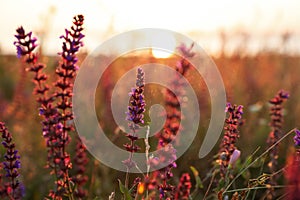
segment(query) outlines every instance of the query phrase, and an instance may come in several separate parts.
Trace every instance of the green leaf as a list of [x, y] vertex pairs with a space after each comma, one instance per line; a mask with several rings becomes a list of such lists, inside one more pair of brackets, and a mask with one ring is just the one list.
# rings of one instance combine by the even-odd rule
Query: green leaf
[[122, 194], [124, 194], [125, 200], [132, 200], [132, 198], [130, 193], [128, 189], [129, 188], [127, 188], [122, 184], [121, 180], [118, 179], [119, 183], [119, 187]]
[[196, 181], [196, 186], [194, 187], [202, 189], [203, 188], [203, 184], [199, 176], [199, 173], [195, 167], [191, 166], [190, 167], [191, 171], [192, 171]]

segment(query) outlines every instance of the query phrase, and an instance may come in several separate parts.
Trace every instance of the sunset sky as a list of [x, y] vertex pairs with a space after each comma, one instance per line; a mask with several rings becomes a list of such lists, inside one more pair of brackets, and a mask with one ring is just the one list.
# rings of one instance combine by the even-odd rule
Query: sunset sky
[[[13, 53], [15, 50], [12, 44], [14, 40], [13, 35], [18, 26], [23, 25], [26, 30], [33, 30], [36, 34], [45, 32], [45, 49], [46, 53], [54, 53], [60, 50], [60, 43], [59, 36], [64, 32], [64, 28], [68, 28], [71, 24], [72, 17], [77, 14], [83, 14], [85, 17], [86, 36], [85, 41], [87, 50], [92, 50], [99, 45], [106, 39], [116, 34], [126, 31], [139, 28], [163, 28], [179, 32], [185, 34], [195, 40], [203, 46], [209, 48], [214, 48], [215, 42], [207, 42], [206, 38], [216, 34], [222, 30], [229, 33], [234, 33], [240, 30], [256, 35], [262, 35], [267, 37], [289, 31], [296, 35], [300, 35], [300, 27], [299, 23], [300, 19], [300, 1], [294, 0], [268, 1], [250, 0], [232, 1], [234, 0], [220, 1], [215, 0], [209, 1], [190, 0], [180, 1], [158, 0], [145, 1], [139, 0], [118, 1], [116, 0], [89, 0], [83, 1], [75, 0], [71, 1], [61, 0], [43, 0], [35, 1], [31, 0], [21, 1], [14, 0], [8, 1], [0, 0], [0, 24], [1, 28], [0, 35], [0, 46], [3, 53]], [[200, 38], [204, 38], [202, 42]]]

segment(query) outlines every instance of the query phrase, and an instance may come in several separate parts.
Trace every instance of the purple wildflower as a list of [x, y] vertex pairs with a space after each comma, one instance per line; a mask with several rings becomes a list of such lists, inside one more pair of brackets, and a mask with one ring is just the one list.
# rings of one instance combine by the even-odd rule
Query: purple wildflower
[[[55, 182], [57, 186], [56, 191], [50, 192], [50, 195], [60, 197], [64, 195], [72, 196], [73, 190], [70, 183], [72, 180], [69, 173], [72, 167], [70, 155], [66, 150], [67, 145], [70, 143], [71, 139], [69, 132], [74, 130], [73, 124], [67, 122], [74, 119], [73, 118], [71, 98], [73, 94], [73, 83], [78, 67], [76, 64], [78, 60], [77, 53], [82, 45], [83, 47], [82, 38], [85, 36], [82, 34], [84, 17], [81, 14], [74, 17], [73, 24], [70, 29], [65, 31], [65, 35], [60, 37], [63, 39], [62, 52], [60, 53], [62, 60], [56, 70], [57, 78], [55, 83], [56, 91], [51, 98], [56, 100], [56, 104], [52, 106], [55, 114], [51, 120], [54, 126], [49, 128], [49, 134], [45, 138], [50, 148], [49, 156], [52, 164], [51, 168], [55, 170], [58, 181]], [[78, 184], [80, 179], [76, 179], [77, 175], [74, 179], [78, 180]], [[79, 162], [75, 163], [79, 165]]]
[[37, 56], [33, 51], [36, 46], [36, 38], [32, 38], [32, 32], [26, 34], [23, 28], [18, 28], [16, 38], [19, 40], [15, 42], [19, 56], [25, 56], [27, 64], [31, 64], [27, 71], [34, 72], [35, 75], [33, 79], [35, 84], [34, 92], [38, 97], [37, 102], [40, 104], [39, 113], [43, 119], [42, 123], [43, 127], [42, 129], [48, 150], [47, 166], [53, 171], [50, 172], [56, 176], [56, 189], [48, 194], [50, 198], [59, 199], [66, 195], [69, 196], [73, 194], [73, 188], [71, 188], [71, 179], [69, 175], [69, 171], [72, 167], [70, 156], [66, 151], [66, 147], [70, 141], [70, 135], [67, 133], [75, 129], [68, 122], [73, 119], [72, 106], [71, 100], [73, 87], [74, 78], [79, 67], [76, 64], [78, 60], [76, 53], [83, 44], [82, 39], [85, 36], [82, 34], [84, 17], [81, 15], [74, 16], [73, 26], [71, 26], [70, 30], [66, 30], [65, 35], [61, 37], [64, 41], [62, 47], [62, 52], [60, 53], [62, 60], [56, 71], [57, 77], [58, 77], [55, 83], [56, 91], [54, 94], [48, 95], [50, 87], [45, 83], [48, 76], [41, 71], [46, 67], [42, 64], [37, 64]]
[[[160, 193], [160, 198], [174, 198], [174, 190], [177, 188], [167, 182], [173, 177], [172, 169], [177, 166], [176, 165], [175, 161], [177, 157], [176, 152], [174, 148], [170, 143], [178, 134], [178, 133], [183, 127], [180, 126], [180, 122], [182, 115], [180, 108], [180, 104], [177, 96], [171, 91], [167, 89], [165, 92], [165, 101], [167, 114], [166, 121], [162, 130], [157, 134], [158, 138], [158, 143], [157, 148], [160, 152], [159, 159], [158, 159], [160, 163], [169, 163], [168, 166], [156, 172], [154, 172], [151, 178], [156, 180]], [[184, 90], [182, 90], [184, 83], [181, 76], [184, 76], [191, 67], [191, 65], [187, 59], [192, 57], [196, 54], [192, 52], [193, 44], [188, 48], [183, 44], [178, 47], [179, 50], [182, 55], [182, 59], [179, 61], [175, 67], [178, 73], [171, 82], [172, 88], [176, 88], [176, 92], [179, 96], [183, 96]], [[155, 160], [151, 159], [151, 165], [155, 164]], [[176, 141], [179, 142], [179, 140]]]
[[14, 43], [17, 49], [17, 57], [19, 58], [25, 55], [28, 55], [26, 62], [29, 63], [34, 62], [32, 61], [36, 60], [36, 56], [33, 52], [37, 46], [36, 41], [38, 40], [34, 37], [32, 37], [32, 32], [27, 33], [26, 34], [24, 29], [21, 25], [16, 31], [17, 31], [17, 34], [14, 36], [18, 39]]
[[[267, 141], [269, 147], [273, 145], [278, 141], [281, 136], [282, 132], [283, 114], [283, 105], [282, 107], [283, 102], [287, 100], [289, 97], [289, 93], [285, 91], [281, 90], [280, 90], [275, 97], [270, 100], [269, 101], [271, 105], [270, 110], [271, 121], [269, 125], [271, 128]], [[275, 147], [270, 150], [269, 154], [270, 160], [268, 164], [271, 173], [275, 173], [277, 170], [278, 160], [278, 150], [279, 146], [277, 144]], [[275, 193], [274, 188], [270, 188], [267, 192], [267, 199], [272, 199], [275, 197]], [[276, 184], [276, 180], [278, 176], [275, 175], [270, 178], [270, 182], [271, 186]]]
[[0, 122], [0, 131], [2, 134], [2, 139], [3, 139], [2, 143], [3, 147], [7, 150], [4, 156], [5, 160], [2, 164], [5, 171], [6, 171], [6, 175], [5, 175], [8, 180], [6, 187], [6, 191], [9, 198], [14, 199], [21, 199], [24, 195], [24, 190], [22, 185], [19, 181], [18, 178], [20, 174], [19, 173], [19, 169], [21, 168], [20, 157], [18, 152], [15, 148], [15, 144], [13, 141], [12, 135], [10, 134], [5, 125], [3, 122]]
[[58, 100], [55, 106], [59, 113], [59, 120], [62, 126], [62, 133], [60, 137], [62, 144], [62, 152], [63, 156], [66, 152], [64, 152], [65, 145], [69, 144], [70, 138], [67, 132], [74, 129], [73, 126], [68, 124], [66, 121], [73, 120], [71, 97], [72, 97], [73, 83], [78, 67], [76, 64], [78, 60], [77, 55], [76, 55], [82, 45], [83, 47], [82, 39], [84, 36], [82, 33], [83, 29], [82, 25], [83, 25], [84, 18], [82, 15], [74, 16], [73, 26], [71, 26], [70, 30], [65, 30], [65, 35], [60, 37], [64, 40], [62, 48], [63, 51], [60, 54], [62, 58], [62, 61], [56, 70], [58, 77], [55, 84], [56, 90], [54, 97]]
[[137, 74], [136, 87], [132, 89], [132, 91], [128, 94], [131, 96], [130, 105], [128, 106], [128, 110], [126, 119], [129, 121], [128, 125], [132, 132], [132, 133], [127, 136], [131, 141], [135, 141], [139, 138], [135, 135], [135, 131], [139, 129], [139, 124], [143, 124], [144, 122], [143, 117], [144, 119], [145, 105], [146, 105], [144, 99], [144, 73], [142, 69], [138, 67]]
[[145, 82], [144, 77], [144, 72], [142, 68], [138, 68], [137, 71], [136, 85], [129, 94], [131, 96], [130, 105], [128, 106], [128, 110], [126, 119], [129, 121], [128, 126], [131, 131], [131, 132], [125, 136], [129, 139], [130, 143], [128, 143], [124, 144], [125, 149], [130, 152], [129, 158], [123, 161], [123, 163], [127, 168], [126, 178], [125, 182], [125, 186], [128, 187], [128, 177], [129, 169], [130, 169], [135, 166], [135, 162], [132, 160], [133, 154], [133, 153], [138, 151], [140, 148], [139, 146], [135, 144], [135, 141], [138, 140], [138, 135], [137, 137], [136, 132], [139, 128], [139, 124], [143, 124], [144, 122], [143, 117], [144, 119], [145, 105], [146, 105], [144, 99], [144, 86]]
[[163, 146], [159, 146], [158, 153], [159, 157], [154, 157], [149, 160], [150, 164], [150, 166], [154, 166], [167, 165], [167, 166], [159, 170], [153, 172], [148, 182], [152, 183], [148, 185], [149, 190], [153, 189], [153, 184], [155, 184], [159, 191], [159, 194], [160, 198], [164, 198], [169, 197], [169, 198], [174, 197], [176, 187], [167, 182], [173, 177], [172, 169], [177, 167], [175, 160], [177, 159], [176, 153], [176, 149], [174, 148], [172, 144], [167, 144]]
[[180, 51], [180, 53], [186, 58], [190, 58], [195, 56], [195, 54], [192, 50], [193, 46], [194, 48], [194, 43], [191, 44], [190, 47], [187, 47], [183, 42], [181, 45], [176, 48]]
[[[31, 39], [32, 35], [32, 32], [26, 33], [22, 26], [16, 30], [18, 34], [14, 36], [18, 39], [13, 43], [16, 47], [18, 52], [17, 53], [18, 57], [23, 56], [21, 57], [25, 57], [26, 63], [32, 65], [25, 70], [35, 73], [33, 80], [34, 84], [35, 82], [34, 94], [39, 95], [37, 99], [37, 102], [44, 106], [53, 101], [53, 99], [48, 97], [47, 93], [49, 90], [49, 86], [45, 83], [48, 78], [48, 76], [41, 71], [47, 66], [43, 65], [45, 64], [37, 63], [37, 54], [33, 52], [37, 46], [35, 43], [38, 40], [35, 38]], [[42, 110], [40, 108], [40, 114]], [[23, 42], [26, 41], [28, 42]]]
[[79, 199], [83, 199], [87, 197], [88, 193], [88, 192], [85, 188], [84, 190], [84, 186], [88, 180], [88, 177], [84, 174], [86, 170], [86, 166], [88, 162], [89, 161], [87, 157], [86, 148], [79, 138], [77, 138], [76, 150], [76, 154], [74, 159], [75, 171], [75, 176], [72, 177], [73, 182], [77, 185], [75, 193], [75, 197], [76, 197]]
[[142, 69], [138, 67], [137, 74], [136, 87], [132, 89], [132, 90], [129, 94], [131, 97], [130, 106], [128, 106], [127, 118], [126, 118], [129, 122], [129, 127], [133, 132], [134, 130], [135, 129], [139, 129], [138, 124], [142, 124], [144, 123], [143, 119], [144, 115], [143, 114], [145, 111], [145, 104], [143, 92], [144, 92], [144, 73]]
[[[158, 134], [159, 138], [159, 145], [163, 146], [169, 143], [174, 139], [178, 132], [182, 127], [179, 126], [181, 118], [180, 105], [178, 99], [175, 94], [171, 91], [166, 89], [165, 94], [165, 101], [167, 114], [166, 118], [166, 122], [164, 126], [164, 129]], [[192, 58], [195, 54], [196, 53], [192, 52], [193, 44], [188, 48], [183, 44], [178, 47], [178, 48], [183, 57], [177, 64], [176, 67], [176, 71], [179, 72], [174, 78], [171, 83], [172, 87], [176, 89], [177, 94], [179, 94], [179, 96], [184, 96], [182, 88], [184, 84], [184, 83], [181, 76], [184, 76], [188, 70], [189, 69], [191, 68], [191, 64], [188, 62], [187, 58]]]
[[187, 173], [186, 173], [181, 176], [180, 181], [178, 186], [177, 191], [175, 195], [175, 200], [189, 200], [190, 198], [190, 190], [192, 185], [191, 184], [190, 175]]
[[243, 106], [242, 105], [236, 106], [238, 105], [232, 105], [228, 102], [226, 107], [225, 112], [229, 113], [229, 116], [226, 118], [225, 123], [228, 124], [224, 127], [225, 131], [220, 147], [219, 154], [219, 158], [217, 162], [220, 166], [220, 176], [224, 178], [226, 174], [229, 163], [230, 165], [230, 160], [233, 154], [237, 149], [235, 145], [236, 142], [239, 137], [239, 132], [238, 128], [242, 123]]
[[300, 132], [297, 128], [295, 131], [295, 135], [296, 134], [294, 137], [294, 139], [293, 137], [296, 146], [300, 146]]
[[241, 151], [237, 149], [235, 149], [230, 158], [229, 164], [232, 165], [234, 165], [239, 158], [241, 154]]

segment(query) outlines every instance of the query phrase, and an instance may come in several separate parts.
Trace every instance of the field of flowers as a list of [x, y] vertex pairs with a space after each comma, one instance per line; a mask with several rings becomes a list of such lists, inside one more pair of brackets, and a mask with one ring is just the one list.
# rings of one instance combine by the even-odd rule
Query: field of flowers
[[[0, 130], [2, 138], [2, 145], [0, 149], [0, 199], [107, 199], [111, 200], [156, 199], [194, 200], [207, 199], [300, 199], [300, 133], [297, 128], [300, 124], [299, 120], [300, 106], [298, 102], [300, 91], [298, 85], [300, 81], [300, 56], [280, 53], [276, 51], [262, 51], [253, 56], [242, 54], [224, 55], [213, 57], [223, 79], [228, 102], [224, 107], [226, 117], [222, 134], [214, 148], [205, 158], [199, 159], [198, 153], [210, 120], [211, 110], [208, 90], [203, 79], [194, 76], [195, 69], [185, 58], [193, 56], [193, 48], [183, 46], [179, 48], [183, 57], [173, 55], [168, 58], [155, 58], [147, 52], [137, 55], [122, 56], [111, 63], [101, 80], [101, 87], [97, 87], [96, 100], [97, 115], [106, 117], [99, 117], [99, 123], [114, 144], [128, 151], [128, 159], [122, 161], [128, 172], [117, 171], [106, 166], [92, 156], [78, 136], [73, 121], [74, 116], [72, 110], [73, 85], [77, 72], [88, 53], [80, 51], [84, 40], [84, 17], [79, 15], [74, 17], [72, 26], [61, 36], [62, 46], [57, 56], [48, 57], [38, 54], [38, 38], [25, 27], [16, 27], [15, 39], [16, 55], [0, 55]], [[198, 96], [201, 115], [198, 132], [192, 144], [184, 154], [177, 159], [176, 150], [170, 143], [184, 128], [180, 126], [181, 114], [179, 102], [174, 93], [159, 86], [145, 84], [148, 75], [139, 67], [136, 72], [136, 79], [131, 91], [122, 91], [130, 94], [128, 110], [124, 117], [128, 122], [129, 133], [124, 133], [115, 123], [107, 102], [111, 97], [113, 88], [120, 77], [130, 69], [150, 62], [164, 64], [172, 67], [189, 81], [194, 89], [201, 92]], [[161, 130], [147, 142], [140, 139], [136, 131], [150, 123], [148, 109], [154, 103], [161, 103], [166, 109], [166, 121]], [[151, 152], [147, 147], [161, 151], [160, 158], [147, 157], [149, 168], [164, 162], [171, 163], [163, 168], [152, 172], [129, 174], [129, 170], [138, 166], [131, 157], [138, 152]], [[174, 77], [173, 85], [179, 90], [182, 86], [180, 81]], [[161, 98], [153, 102], [149, 96], [157, 93]]]

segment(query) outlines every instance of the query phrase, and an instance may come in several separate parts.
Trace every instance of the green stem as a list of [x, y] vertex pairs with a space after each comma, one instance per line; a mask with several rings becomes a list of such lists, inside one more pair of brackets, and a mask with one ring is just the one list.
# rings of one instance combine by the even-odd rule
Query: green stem
[[[226, 193], [231, 193], [243, 191], [250, 190], [248, 191], [252, 190], [263, 189], [267, 189], [268, 187], [266, 186], [264, 187], [257, 187], [247, 188], [243, 188], [231, 190], [227, 190]], [[289, 186], [282, 185], [278, 185], [276, 186], [271, 186], [274, 188], [285, 188]]]
[[206, 192], [203, 198], [203, 200], [205, 200], [208, 194], [214, 180], [216, 173], [216, 171], [214, 171], [210, 182]]
[[[263, 160], [263, 163], [260, 169], [260, 174], [262, 174], [263, 170], [264, 163], [265, 161], [265, 157]], [[256, 199], [255, 198], [257, 189], [256, 191], [255, 189], [253, 193], [252, 200]], [[247, 199], [249, 195], [249, 194], [248, 192], [246, 198]]]
[[289, 135], [295, 131], [295, 128], [293, 129], [288, 132], [283, 136], [275, 143], [271, 146], [263, 153], [253, 161], [244, 169], [236, 176], [235, 177], [228, 185], [224, 191], [223, 194], [227, 192], [230, 187], [238, 177], [239, 177], [250, 167], [261, 158], [265, 155], [278, 144]]

